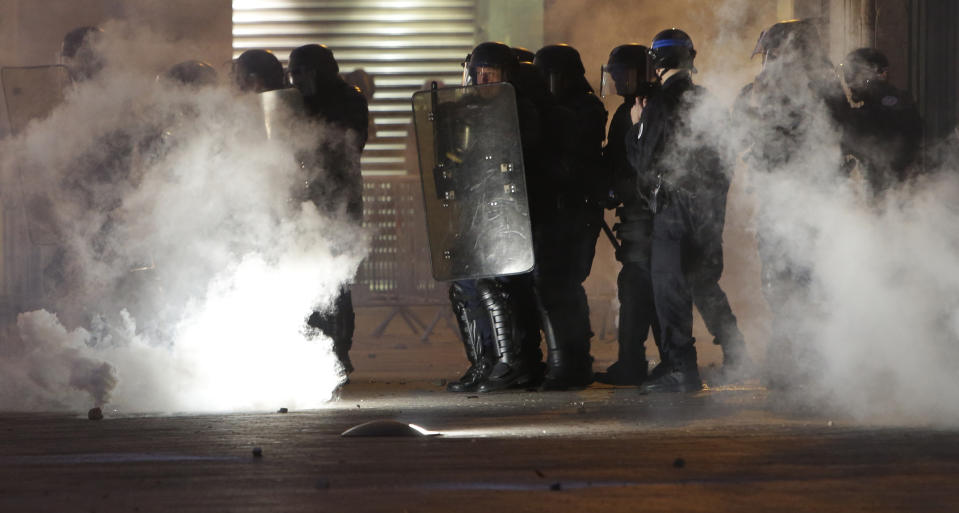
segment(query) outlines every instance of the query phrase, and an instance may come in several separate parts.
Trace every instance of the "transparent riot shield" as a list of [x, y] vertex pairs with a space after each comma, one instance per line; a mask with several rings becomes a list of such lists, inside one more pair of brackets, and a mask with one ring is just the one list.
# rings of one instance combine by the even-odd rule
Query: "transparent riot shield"
[[292, 136], [291, 130], [296, 121], [300, 119], [305, 110], [301, 93], [295, 88], [284, 89], [264, 92], [258, 95], [262, 111], [267, 139], [291, 140]]
[[511, 84], [500, 83], [486, 85], [435, 89], [414, 94], [412, 101], [433, 274], [440, 281], [518, 274], [532, 270], [534, 262], [528, 202], [515, 94]]
[[0, 80], [3, 86], [4, 99], [10, 127], [13, 134], [20, 134], [32, 120], [46, 118], [58, 104], [62, 103], [69, 78], [66, 68], [60, 64], [51, 66], [7, 67], [0, 69]]

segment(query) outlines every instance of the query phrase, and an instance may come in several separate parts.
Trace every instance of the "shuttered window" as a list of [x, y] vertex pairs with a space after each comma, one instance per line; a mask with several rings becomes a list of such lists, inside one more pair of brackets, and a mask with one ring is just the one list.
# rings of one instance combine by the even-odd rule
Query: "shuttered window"
[[374, 77], [376, 91], [369, 108], [377, 129], [362, 156], [362, 168], [365, 175], [403, 174], [407, 171], [404, 161], [408, 129], [411, 125], [410, 96], [429, 80], [441, 80], [448, 84], [459, 84], [462, 71], [460, 63], [473, 45], [476, 29], [474, 0], [233, 0], [233, 48], [235, 57], [247, 49], [259, 48], [270, 49], [285, 63], [292, 48], [311, 43], [325, 44], [333, 50], [343, 74], [361, 68]]

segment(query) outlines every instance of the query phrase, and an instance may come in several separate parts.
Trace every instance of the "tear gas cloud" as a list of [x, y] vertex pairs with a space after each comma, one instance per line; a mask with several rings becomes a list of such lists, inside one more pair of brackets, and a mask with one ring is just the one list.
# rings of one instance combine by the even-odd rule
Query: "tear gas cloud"
[[220, 87], [189, 89], [155, 77], [184, 57], [176, 45], [155, 34], [114, 21], [98, 45], [107, 65], [96, 79], [72, 86], [64, 102], [45, 120], [32, 124], [24, 133], [3, 142], [3, 205], [21, 208], [33, 239], [50, 239], [34, 247], [48, 289], [37, 310], [22, 312], [17, 319], [18, 345], [0, 360], [0, 410], [81, 410], [95, 404], [125, 412], [212, 411], [315, 407], [328, 400], [344, 376], [325, 335], [306, 331], [305, 320], [312, 310], [327, 308], [341, 285], [351, 279], [366, 250], [367, 238], [346, 220], [345, 199], [322, 211], [298, 193], [308, 178], [322, 178], [322, 168], [307, 177], [295, 157], [324, 141], [359, 151], [349, 135], [304, 121], [291, 121], [289, 138], [266, 140], [258, 98], [234, 95], [221, 75]]
[[[579, 49], [591, 73], [614, 46], [628, 42], [648, 44], [658, 31], [675, 26], [689, 32], [697, 49], [695, 82], [705, 87], [715, 102], [692, 113], [698, 139], [682, 146], [690, 148], [705, 140], [725, 151], [734, 174], [728, 200], [725, 239], [725, 272], [722, 282], [761, 371], [805, 376], [781, 404], [882, 422], [955, 424], [959, 419], [959, 400], [953, 384], [959, 367], [959, 281], [959, 151], [936, 156], [934, 168], [916, 181], [895, 187], [880, 198], [870, 198], [862, 183], [841, 173], [840, 133], [823, 105], [799, 83], [776, 84], [791, 94], [793, 110], [807, 113], [807, 129], [787, 146], [793, 157], [770, 155], [778, 164], [759, 168], [745, 164], [744, 146], [777, 148], [779, 141], [762, 123], [732, 124], [730, 113], [739, 92], [760, 73], [760, 58], [749, 59], [761, 31], [776, 22], [776, 3], [741, 0], [708, 3], [680, 0], [666, 5], [617, 1], [586, 7], [580, 2], [556, 0], [547, 13], [547, 43], [568, 42]], [[775, 323], [765, 303], [755, 239], [760, 235], [773, 263], [789, 263], [807, 273], [796, 280], [808, 282], [806, 300], [788, 302]], [[787, 333], [798, 343], [794, 351], [782, 351], [768, 341]], [[771, 119], [787, 115], [786, 106], [766, 105]], [[705, 333], [697, 333], [700, 349], [707, 350]], [[590, 23], [581, 22], [588, 8]], [[673, 157], [687, 158], [681, 149]], [[618, 106], [616, 97], [608, 107]]]
[[[779, 81], [767, 85], [789, 100], [762, 105], [763, 120], [730, 124], [731, 99], [755, 77], [721, 56], [719, 65], [694, 78], [721, 100], [722, 108], [698, 108], [693, 114], [693, 124], [698, 135], [724, 149], [768, 153], [758, 160], [747, 154], [730, 155], [740, 182], [749, 183], [741, 198], [753, 204], [728, 207], [756, 211], [751, 231], [760, 239], [767, 267], [785, 266], [799, 272], [792, 281], [805, 291], [774, 308], [781, 314], [770, 326], [769, 341], [785, 336], [794, 339], [792, 350], [768, 343], [764, 371], [805, 377], [788, 394], [798, 402], [823, 406], [864, 419], [915, 422], [959, 422], [959, 401], [953, 384], [959, 365], [959, 187], [956, 159], [942, 161], [934, 170], [909, 183], [898, 185], [877, 198], [870, 195], [863, 181], [840, 171], [843, 162], [839, 130], [823, 101], [802, 81]], [[696, 42], [701, 56], [732, 46], [751, 49], [758, 34], [739, 31], [748, 8], [738, 0], [718, 6], [716, 13], [723, 26], [715, 40]], [[769, 122], [795, 122], [794, 112], [803, 112], [805, 126], [789, 128], [794, 136], [783, 145], [782, 132], [768, 129]], [[738, 293], [774, 295], [780, 291], [755, 289]], [[764, 341], [746, 340], [751, 346]]]

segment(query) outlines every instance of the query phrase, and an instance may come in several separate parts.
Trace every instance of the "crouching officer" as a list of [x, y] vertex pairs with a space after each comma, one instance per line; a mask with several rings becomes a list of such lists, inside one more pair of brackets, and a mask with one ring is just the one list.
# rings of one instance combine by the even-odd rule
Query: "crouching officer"
[[847, 171], [857, 164], [872, 194], [880, 194], [888, 188], [904, 182], [914, 176], [917, 169], [916, 162], [922, 138], [922, 122], [917, 108], [908, 92], [901, 91], [888, 82], [889, 59], [880, 51], [873, 48], [862, 48], [849, 52], [840, 67], [840, 76], [847, 94], [848, 106], [842, 117], [843, 132], [842, 145], [846, 158]]

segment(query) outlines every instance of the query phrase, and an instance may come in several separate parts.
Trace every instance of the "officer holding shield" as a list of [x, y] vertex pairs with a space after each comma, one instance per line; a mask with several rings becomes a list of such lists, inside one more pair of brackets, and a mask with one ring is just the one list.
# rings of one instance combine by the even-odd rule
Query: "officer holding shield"
[[532, 240], [526, 191], [526, 173], [539, 161], [538, 148], [541, 130], [538, 112], [532, 102], [516, 93], [509, 83], [516, 79], [518, 64], [509, 47], [500, 43], [486, 42], [475, 47], [465, 66], [467, 87], [435, 89], [414, 95], [414, 110], [434, 275], [439, 280], [451, 280], [450, 297], [471, 366], [462, 379], [449, 385], [449, 390], [490, 392], [531, 385], [542, 372], [537, 326], [529, 272], [533, 266]]

